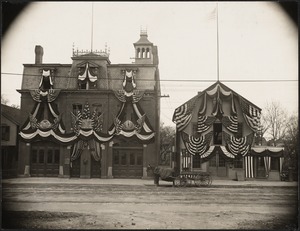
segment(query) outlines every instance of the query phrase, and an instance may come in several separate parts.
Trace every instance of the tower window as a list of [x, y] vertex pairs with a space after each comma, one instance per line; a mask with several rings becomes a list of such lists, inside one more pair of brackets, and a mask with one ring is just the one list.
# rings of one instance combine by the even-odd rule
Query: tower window
[[137, 53], [136, 57], [139, 58], [141, 57], [141, 53], [140, 48], [137, 49]]
[[142, 58], [145, 58], [145, 48], [142, 48]]

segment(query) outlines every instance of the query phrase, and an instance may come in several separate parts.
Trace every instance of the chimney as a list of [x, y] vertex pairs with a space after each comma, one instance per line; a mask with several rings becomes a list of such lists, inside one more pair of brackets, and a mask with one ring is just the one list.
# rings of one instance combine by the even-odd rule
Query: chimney
[[35, 48], [35, 64], [42, 64], [43, 54], [43, 47], [39, 45], [36, 45]]

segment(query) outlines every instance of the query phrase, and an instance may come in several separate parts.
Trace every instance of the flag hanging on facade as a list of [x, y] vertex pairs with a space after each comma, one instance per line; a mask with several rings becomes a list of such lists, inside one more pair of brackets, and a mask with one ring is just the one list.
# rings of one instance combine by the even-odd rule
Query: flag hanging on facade
[[175, 123], [178, 130], [178, 131], [182, 131], [189, 123], [191, 121], [192, 115], [192, 111], [195, 105], [196, 99], [197, 101], [197, 96], [196, 96], [184, 104], [177, 108], [175, 110], [173, 117], [173, 122]]
[[240, 96], [239, 100], [242, 111], [247, 124], [254, 132], [256, 132], [258, 131], [260, 127], [260, 123], [261, 111], [259, 108], [255, 107], [242, 97]]

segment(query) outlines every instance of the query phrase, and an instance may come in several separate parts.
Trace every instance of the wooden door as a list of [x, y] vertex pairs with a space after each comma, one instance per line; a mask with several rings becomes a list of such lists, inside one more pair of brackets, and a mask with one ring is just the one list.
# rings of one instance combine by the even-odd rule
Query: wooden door
[[101, 178], [101, 160], [97, 161], [95, 161], [94, 157], [91, 157], [91, 178]]
[[226, 161], [224, 157], [218, 153], [216, 153], [216, 155], [212, 157], [209, 161], [209, 173], [210, 171], [213, 176], [223, 177], [225, 177], [227, 176], [227, 172]]
[[256, 157], [256, 177], [259, 178], [265, 178], [266, 176], [266, 172], [264, 162], [264, 157]]
[[39, 142], [32, 144], [31, 153], [31, 176], [38, 177], [57, 177], [59, 173], [59, 165], [60, 153], [59, 146], [53, 143], [49, 142]]
[[81, 159], [80, 157], [76, 159], [77, 160], [72, 161], [72, 165], [70, 169], [70, 176], [73, 178], [79, 178], [80, 176], [80, 169], [81, 163]]
[[143, 163], [142, 150], [140, 149], [133, 149], [130, 148], [126, 149], [114, 149], [113, 154], [113, 174], [114, 178], [141, 178], [143, 173], [142, 165]]

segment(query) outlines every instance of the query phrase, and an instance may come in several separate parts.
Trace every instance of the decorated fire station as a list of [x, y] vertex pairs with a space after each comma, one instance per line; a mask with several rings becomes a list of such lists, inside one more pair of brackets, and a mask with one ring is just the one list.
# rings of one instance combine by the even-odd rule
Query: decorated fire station
[[35, 47], [35, 64], [24, 64], [22, 87], [18, 91], [21, 95], [21, 110], [23, 125], [20, 130], [19, 161], [18, 175], [23, 176], [37, 176], [95, 178], [147, 178], [147, 163], [157, 164], [159, 149], [159, 131], [160, 93], [157, 46], [150, 42], [146, 31], [141, 31], [139, 40], [134, 44], [135, 54], [134, 62], [129, 64], [112, 64], [109, 59], [109, 51], [106, 46], [104, 51], [91, 50], [81, 51], [73, 49], [72, 64], [43, 63], [43, 49], [40, 45]]
[[255, 137], [258, 133], [260, 124], [261, 109], [219, 81], [218, 81], [192, 98], [182, 105], [175, 109], [173, 116], [173, 121], [176, 125], [176, 161], [181, 172], [185, 171], [190, 172], [196, 171], [209, 172], [216, 179], [221, 179], [248, 180], [257, 178], [261, 178], [273, 180], [279, 180], [283, 162], [283, 155], [284, 149], [280, 147], [273, 147], [261, 146], [261, 144], [255, 143]]

